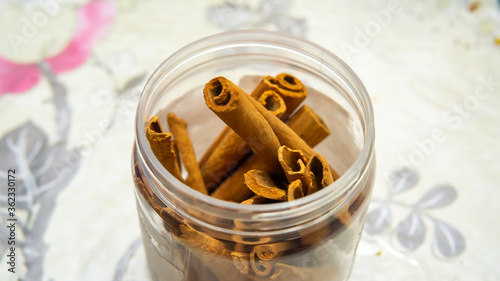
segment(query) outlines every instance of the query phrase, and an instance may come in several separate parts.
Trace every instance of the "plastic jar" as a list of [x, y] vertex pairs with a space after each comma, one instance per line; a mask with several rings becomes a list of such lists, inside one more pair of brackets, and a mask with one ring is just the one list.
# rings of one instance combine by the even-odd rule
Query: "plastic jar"
[[[374, 123], [371, 103], [363, 84], [352, 70], [337, 57], [322, 47], [302, 39], [279, 33], [260, 31], [234, 31], [207, 37], [182, 48], [165, 60], [151, 76], [142, 93], [137, 110], [135, 144], [133, 152], [133, 174], [136, 184], [135, 194], [148, 266], [154, 280], [183, 281], [191, 280], [211, 281], [280, 280], [305, 281], [336, 281], [347, 280], [353, 265], [356, 249], [359, 242], [372, 189], [375, 163], [374, 152]], [[151, 116], [158, 115], [166, 128], [166, 113], [173, 112], [185, 119], [199, 158], [224, 125], [204, 104], [202, 92], [205, 83], [215, 76], [224, 76], [236, 83], [245, 75], [275, 75], [282, 72], [290, 73], [302, 81], [310, 92], [304, 103], [320, 115], [332, 133], [316, 148], [342, 176], [333, 184], [315, 193], [293, 201], [262, 205], [245, 205], [219, 200], [192, 190], [167, 172], [152, 153], [144, 132], [145, 127]]]

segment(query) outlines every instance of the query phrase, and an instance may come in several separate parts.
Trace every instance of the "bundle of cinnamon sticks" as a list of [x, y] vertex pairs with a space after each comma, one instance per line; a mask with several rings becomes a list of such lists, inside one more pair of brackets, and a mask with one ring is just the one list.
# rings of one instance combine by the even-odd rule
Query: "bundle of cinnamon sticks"
[[[213, 78], [204, 87], [203, 94], [206, 105], [227, 125], [198, 162], [185, 120], [171, 113], [166, 116], [169, 132], [163, 130], [158, 116], [153, 116], [144, 129], [152, 151], [162, 165], [177, 179], [193, 189], [218, 199], [245, 204], [265, 204], [294, 200], [311, 194], [332, 184], [339, 176], [322, 155], [312, 149], [329, 135], [330, 131], [320, 117], [309, 107], [301, 104], [309, 92], [300, 80], [285, 72], [274, 77], [265, 75], [250, 95], [224, 77]], [[357, 210], [366, 200], [366, 191], [357, 193], [346, 203], [345, 207], [326, 219], [304, 231], [299, 231], [293, 239], [276, 242], [264, 239], [258, 241], [241, 239], [235, 236], [228, 240], [217, 239], [195, 227], [161, 202], [143, 178], [140, 166], [136, 163], [134, 170], [136, 184], [143, 198], [163, 220], [164, 228], [190, 252], [186, 280], [211, 281], [318, 280], [331, 280], [338, 270], [329, 242], [335, 234], [335, 241], [341, 244], [343, 239], [352, 239], [352, 235], [345, 232]], [[182, 170], [186, 171], [187, 176], [183, 177]], [[315, 261], [304, 265], [304, 261]], [[234, 220], [235, 228], [239, 222]]]
[[[307, 96], [307, 89], [300, 80], [290, 74], [282, 73], [274, 77], [265, 75], [250, 95], [225, 77], [212, 78], [204, 87], [203, 94], [206, 105], [227, 125], [198, 162], [187, 129], [187, 123], [173, 113], [166, 115], [170, 133], [163, 130], [156, 115], [151, 118], [146, 128], [146, 135], [153, 152], [163, 166], [175, 177], [195, 190], [219, 199], [246, 204], [261, 204], [294, 200], [311, 194], [333, 183], [339, 176], [322, 155], [316, 152], [312, 148], [326, 138], [330, 133], [324, 122], [312, 109], [305, 105], [297, 109]], [[183, 178], [181, 172], [181, 165], [187, 172], [187, 177]]]

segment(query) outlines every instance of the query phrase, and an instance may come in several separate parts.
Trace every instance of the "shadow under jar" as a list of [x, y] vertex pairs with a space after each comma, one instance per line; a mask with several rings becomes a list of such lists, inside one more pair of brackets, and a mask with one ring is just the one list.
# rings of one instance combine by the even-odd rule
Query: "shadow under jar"
[[[184, 281], [234, 281], [257, 280], [329, 281], [347, 280], [353, 265], [356, 249], [359, 242], [372, 189], [375, 166], [374, 149], [374, 125], [372, 107], [364, 86], [354, 72], [340, 59], [323, 48], [305, 40], [278, 33], [259, 31], [237, 31], [219, 34], [199, 40], [179, 50], [162, 63], [149, 79], [142, 93], [137, 110], [135, 144], [133, 151], [133, 174], [136, 185], [135, 194], [148, 266], [153, 280]], [[246, 205], [223, 201], [197, 192], [182, 183], [164, 169], [152, 152], [145, 135], [145, 128], [149, 119], [156, 114], [166, 129], [166, 113], [173, 112], [186, 120], [196, 154], [201, 156], [225, 125], [204, 104], [202, 89], [212, 77], [223, 76], [237, 83], [242, 77], [276, 75], [283, 72], [290, 73], [302, 81], [309, 93], [304, 103], [314, 110], [323, 120], [332, 133], [315, 148], [341, 176], [331, 185], [315, 193], [293, 201], [261, 205]]]

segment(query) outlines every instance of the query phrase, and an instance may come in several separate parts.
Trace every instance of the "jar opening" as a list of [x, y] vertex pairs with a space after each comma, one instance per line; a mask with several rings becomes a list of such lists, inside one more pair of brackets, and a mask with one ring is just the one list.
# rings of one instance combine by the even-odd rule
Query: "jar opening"
[[[342, 202], [349, 199], [361, 188], [358, 184], [362, 178], [367, 177], [373, 156], [374, 126], [372, 106], [365, 88], [358, 77], [347, 64], [326, 49], [306, 40], [277, 32], [247, 30], [227, 32], [205, 38], [184, 47], [165, 60], [150, 77], [142, 93], [137, 110], [136, 123], [136, 143], [138, 159], [159, 198], [166, 205], [201, 223], [224, 228], [229, 224], [219, 223], [225, 219], [250, 222], [254, 225], [271, 221], [279, 221], [274, 225], [276, 229], [291, 228], [311, 221], [311, 216], [316, 218], [329, 213], [333, 207], [339, 209], [343, 207]], [[321, 79], [336, 87], [342, 88], [359, 120], [362, 137], [362, 147], [356, 159], [337, 181], [315, 193], [293, 201], [261, 205], [245, 205], [216, 199], [198, 192], [183, 184], [165, 170], [153, 154], [144, 133], [144, 128], [150, 117], [154, 114], [152, 110], [160, 95], [169, 92], [184, 73], [202, 65], [202, 63], [195, 64], [196, 60], [202, 57], [208, 62], [215, 60], [222, 51], [225, 55], [221, 60], [231, 57], [231, 50], [246, 51], [249, 59], [256, 54], [252, 52], [262, 53], [268, 57], [273, 57], [275, 52], [286, 50], [297, 55], [300, 59], [309, 62], [310, 66], [303, 65], [304, 71], [316, 72]], [[230, 93], [222, 93], [222, 85], [215, 85], [210, 93], [216, 103], [225, 103], [230, 97]], [[285, 76], [283, 80], [293, 86], [298, 83], [290, 76]], [[289, 64], [300, 64], [296, 60]], [[211, 219], [215, 217], [219, 218], [215, 222]], [[239, 49], [243, 46], [248, 49]]]

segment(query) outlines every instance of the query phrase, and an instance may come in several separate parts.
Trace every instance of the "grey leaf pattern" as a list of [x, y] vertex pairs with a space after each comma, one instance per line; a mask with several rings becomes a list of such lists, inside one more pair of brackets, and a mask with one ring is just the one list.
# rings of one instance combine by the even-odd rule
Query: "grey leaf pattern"
[[124, 276], [127, 270], [130, 260], [133, 256], [141, 244], [142, 240], [141, 241], [141, 237], [139, 237], [131, 244], [122, 257], [118, 263], [115, 269], [115, 275], [114, 273], [113, 281], [119, 281], [124, 280]]
[[33, 207], [33, 205], [45, 197], [45, 194], [52, 190], [58, 190], [62, 187], [64, 182], [70, 179], [79, 165], [80, 155], [77, 151], [67, 151], [64, 147], [62, 143], [57, 143], [51, 146], [47, 145], [47, 138], [45, 134], [30, 121], [7, 133], [0, 141], [0, 153], [2, 157], [0, 160], [0, 175], [6, 175], [8, 169], [15, 168], [17, 176], [16, 191], [18, 194], [17, 207], [29, 210]]
[[408, 217], [401, 222], [397, 227], [397, 238], [401, 245], [408, 250], [412, 251], [416, 249], [423, 243], [425, 236], [426, 229], [423, 221], [420, 215], [415, 212], [411, 212]]
[[207, 14], [209, 21], [221, 28], [229, 30], [244, 28], [268, 28], [273, 25], [279, 31], [302, 37], [306, 35], [306, 23], [304, 19], [291, 17], [286, 15], [292, 4], [292, 0], [262, 0], [257, 8], [253, 8], [236, 1], [227, 1], [221, 4], [209, 7]]
[[[39, 156], [47, 149], [47, 137], [30, 121], [7, 133], [0, 141], [0, 155], [3, 155], [0, 159], [0, 175], [5, 178], [9, 169], [16, 169], [17, 180], [16, 185], [16, 191], [19, 196], [16, 198], [17, 208], [30, 209], [36, 198], [36, 191], [38, 187], [37, 177], [42, 175], [47, 171], [49, 167], [43, 164], [44, 159]], [[7, 191], [2, 189], [0, 195]], [[2, 202], [6, 200], [2, 197]]]
[[430, 214], [430, 210], [448, 206], [456, 200], [457, 196], [457, 191], [452, 185], [444, 184], [435, 186], [428, 191], [416, 202], [412, 204], [395, 200], [394, 196], [415, 186], [419, 179], [419, 175], [416, 170], [407, 167], [403, 167], [391, 173], [389, 179], [390, 181], [389, 192], [384, 200], [373, 199], [382, 203], [382, 205], [368, 213], [364, 229], [368, 234], [375, 235], [382, 233], [391, 223], [391, 211], [393, 207], [406, 208], [410, 209], [409, 215], [397, 224], [395, 231], [395, 238], [406, 251], [414, 251], [423, 244], [426, 234], [426, 227], [424, 223], [424, 217], [431, 221], [434, 225], [435, 230], [434, 243], [435, 250], [443, 257], [455, 257], [461, 254], [465, 249], [465, 238], [459, 231], [447, 223], [437, 220], [434, 216]]
[[421, 208], [438, 208], [446, 206], [452, 203], [456, 199], [457, 195], [456, 190], [452, 186], [446, 185], [440, 185], [442, 186], [437, 186], [433, 188], [429, 191], [421, 198], [417, 204]]
[[260, 14], [264, 17], [268, 17], [272, 15], [282, 14], [286, 12], [290, 7], [291, 5], [291, 1], [289, 0], [263, 0], [260, 5]]
[[384, 204], [369, 213], [366, 220], [365, 225], [365, 231], [371, 235], [375, 235], [380, 233], [387, 228], [387, 227], [391, 222], [391, 214], [390, 210], [388, 206]]
[[[16, 169], [16, 207], [27, 211], [26, 223], [23, 222], [22, 218], [18, 218], [19, 229], [22, 233], [23, 240], [19, 241], [27, 270], [25, 280], [35, 281], [43, 279], [43, 264], [46, 250], [46, 246], [43, 240], [43, 236], [46, 230], [54, 208], [57, 195], [64, 188], [75, 173], [80, 164], [80, 153], [76, 150], [66, 150], [63, 140], [50, 146], [47, 137], [39, 128], [30, 121], [7, 133], [0, 140], [0, 152], [3, 157], [0, 160], [0, 177], [6, 177], [8, 169]], [[1, 193], [6, 191], [2, 189], [0, 193], [0, 202], [5, 204], [7, 195]]]
[[144, 81], [147, 76], [147, 73], [143, 73], [136, 76], [127, 82], [119, 92], [119, 94], [122, 94], [140, 85], [142, 86], [143, 85], [145, 81]]
[[465, 240], [462, 234], [456, 229], [450, 225], [444, 222], [437, 220], [433, 220], [435, 228], [435, 239], [434, 244], [440, 254], [444, 256], [449, 258], [458, 256], [466, 249]]
[[389, 177], [391, 186], [390, 190], [391, 194], [396, 194], [409, 189], [415, 186], [419, 179], [419, 175], [415, 170], [408, 168], [402, 168], [393, 172]]
[[249, 24], [253, 21], [254, 13], [249, 7], [229, 2], [224, 3], [219, 5], [213, 6], [208, 9], [208, 20], [221, 28], [228, 29], [237, 29]]
[[38, 64], [40, 69], [49, 82], [52, 90], [53, 98], [53, 102], [57, 110], [56, 111], [57, 116], [56, 118], [58, 130], [58, 135], [61, 141], [66, 141], [71, 121], [71, 110], [68, 105], [67, 96], [67, 87], [58, 80], [56, 75], [52, 71], [47, 63], [42, 62]]

